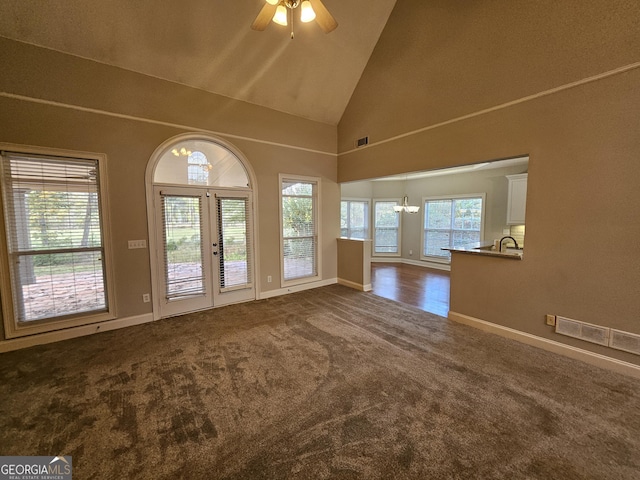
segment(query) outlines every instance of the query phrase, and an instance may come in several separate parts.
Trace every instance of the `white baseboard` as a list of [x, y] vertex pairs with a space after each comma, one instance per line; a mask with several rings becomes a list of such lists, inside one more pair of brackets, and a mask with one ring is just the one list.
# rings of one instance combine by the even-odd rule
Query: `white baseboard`
[[365, 285], [339, 278], [338, 277], [337, 283], [357, 290], [367, 292], [372, 290], [372, 286], [371, 284], [367, 284]]
[[153, 315], [149, 313], [141, 315], [115, 319], [102, 322], [55, 331], [27, 336], [18, 338], [0, 341], [0, 353], [26, 348], [37, 345], [46, 344], [107, 331], [114, 330], [153, 321]]
[[418, 260], [408, 259], [397, 257], [372, 257], [371, 263], [398, 263], [412, 265], [421, 267], [441, 270], [446, 271], [450, 271], [451, 269], [450, 264], [446, 263], [434, 262], [422, 260]]
[[256, 299], [265, 299], [278, 296], [297, 292], [316, 288], [326, 286], [338, 283], [338, 278], [332, 278], [324, 280], [315, 282], [311, 282], [268, 291], [259, 293]]
[[451, 269], [450, 264], [448, 263], [434, 262], [425, 260], [421, 260], [403, 259], [402, 263], [405, 264], [413, 265], [428, 268], [436, 269], [446, 271], [450, 271]]
[[372, 256], [371, 259], [371, 263], [402, 263], [402, 258], [400, 257], [384, 257]]
[[532, 346], [590, 364], [595, 366], [613, 371], [637, 378], [640, 378], [640, 366], [627, 362], [558, 342], [500, 325], [489, 322], [473, 317], [455, 312], [449, 311], [448, 318], [453, 321], [460, 323]]

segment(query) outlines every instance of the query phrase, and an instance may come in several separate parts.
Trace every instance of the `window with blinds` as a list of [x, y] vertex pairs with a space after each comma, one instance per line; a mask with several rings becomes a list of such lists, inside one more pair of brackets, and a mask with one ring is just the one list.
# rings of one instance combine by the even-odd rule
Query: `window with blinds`
[[424, 216], [423, 245], [422, 258], [432, 257], [450, 260], [450, 252], [441, 249], [445, 247], [455, 247], [480, 241], [482, 237], [483, 211], [484, 200], [482, 195], [475, 196], [459, 196], [428, 198], [424, 198]]
[[252, 235], [250, 231], [250, 207], [248, 198], [234, 198], [216, 197], [218, 222], [218, 250], [220, 291], [225, 292], [233, 290], [251, 288], [253, 276], [251, 270], [251, 241]]
[[201, 196], [172, 195], [161, 192], [161, 203], [163, 223], [164, 260], [165, 272], [165, 297], [169, 301], [186, 297], [206, 294], [206, 287], [203, 269], [204, 252], [202, 243], [203, 235], [203, 226], [202, 217], [203, 209]]
[[66, 158], [2, 152], [2, 186], [3, 190], [7, 256], [12, 283], [13, 315], [17, 325], [38, 322], [89, 313], [108, 311], [108, 297], [106, 289], [105, 258], [101, 209], [99, 167], [97, 159]]
[[400, 215], [393, 209], [401, 203], [396, 200], [374, 200], [374, 224], [373, 247], [373, 255], [378, 255], [382, 256], [389, 255], [399, 255], [400, 251]]
[[309, 179], [291, 179], [286, 177], [281, 179], [281, 188], [282, 228], [281, 232], [282, 246], [282, 273], [284, 282], [303, 279], [318, 276], [318, 233], [317, 216], [318, 194], [318, 181]]
[[369, 239], [369, 200], [346, 199], [341, 201], [341, 237], [356, 239]]

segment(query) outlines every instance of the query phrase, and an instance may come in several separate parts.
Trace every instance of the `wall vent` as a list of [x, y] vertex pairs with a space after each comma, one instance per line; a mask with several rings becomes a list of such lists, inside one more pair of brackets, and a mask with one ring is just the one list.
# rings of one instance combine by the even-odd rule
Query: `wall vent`
[[611, 329], [610, 341], [609, 346], [612, 348], [640, 355], [640, 335], [638, 335], [613, 329]]
[[564, 335], [576, 338], [601, 345], [608, 346], [610, 329], [608, 328], [574, 320], [559, 316], [556, 316], [556, 327], [555, 332]]
[[359, 148], [368, 145], [369, 141], [369, 137], [367, 136], [366, 136], [356, 140], [356, 148]]

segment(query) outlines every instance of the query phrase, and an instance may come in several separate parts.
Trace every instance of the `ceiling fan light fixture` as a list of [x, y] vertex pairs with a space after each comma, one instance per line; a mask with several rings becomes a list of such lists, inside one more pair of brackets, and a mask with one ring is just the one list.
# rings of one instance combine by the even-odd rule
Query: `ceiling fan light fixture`
[[309, 0], [304, 0], [301, 4], [301, 22], [306, 23], [313, 21], [316, 17], [316, 13], [315, 13]]
[[288, 22], [287, 21], [287, 10], [285, 6], [280, 4], [277, 8], [275, 13], [273, 17], [273, 22], [283, 26], [287, 26]]
[[[291, 38], [293, 38], [293, 28], [294, 20], [300, 19], [303, 23], [308, 23], [315, 20], [322, 31], [325, 33], [331, 32], [337, 28], [338, 23], [324, 5], [322, 0], [265, 0], [261, 9], [257, 16], [251, 25], [252, 29], [258, 31], [264, 31], [271, 21], [280, 25], [285, 26], [291, 25]], [[300, 6], [300, 17], [296, 16], [298, 12], [293, 11]], [[288, 18], [289, 14], [288, 10], [291, 10], [291, 19]]]

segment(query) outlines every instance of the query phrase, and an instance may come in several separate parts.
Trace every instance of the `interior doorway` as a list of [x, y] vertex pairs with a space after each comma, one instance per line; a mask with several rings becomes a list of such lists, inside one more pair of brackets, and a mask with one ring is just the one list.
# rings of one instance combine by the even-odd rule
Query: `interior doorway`
[[175, 138], [162, 145], [151, 159], [147, 172], [149, 224], [154, 318], [162, 318], [233, 303], [254, 300], [256, 295], [254, 207], [253, 176], [247, 163], [239, 152], [221, 140], [202, 136], [187, 135]]

